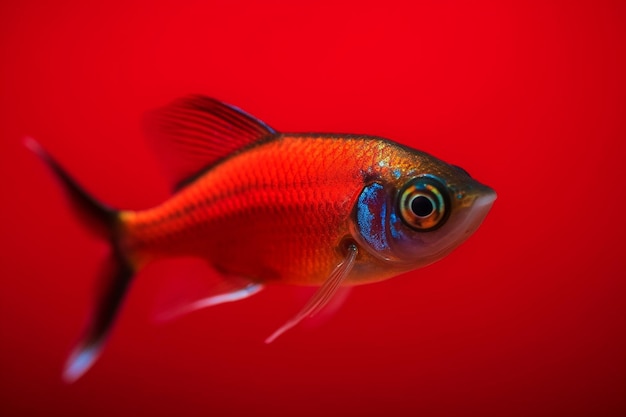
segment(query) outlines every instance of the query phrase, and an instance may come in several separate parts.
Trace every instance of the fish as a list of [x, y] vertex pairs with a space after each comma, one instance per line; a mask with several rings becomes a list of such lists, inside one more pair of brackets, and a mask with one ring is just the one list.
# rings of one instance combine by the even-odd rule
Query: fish
[[206, 96], [192, 94], [148, 113], [144, 121], [145, 133], [164, 169], [172, 187], [172, 196], [157, 206], [143, 210], [116, 209], [92, 197], [35, 139], [27, 138], [24, 144], [45, 163], [64, 188], [83, 225], [109, 244], [110, 250], [101, 274], [103, 283], [91, 318], [65, 365], [63, 378], [70, 383], [81, 377], [100, 356], [136, 274], [157, 260], [178, 257], [195, 257], [207, 262], [221, 276], [221, 289], [184, 306], [181, 312], [243, 299], [273, 284], [319, 286], [304, 307], [265, 340], [268, 344], [306, 318], [315, 315], [337, 295], [340, 288], [378, 282], [428, 265], [445, 257], [477, 230], [496, 200], [496, 191], [472, 178], [465, 170], [428, 154], [381, 137], [355, 134], [281, 133], [237, 107]]

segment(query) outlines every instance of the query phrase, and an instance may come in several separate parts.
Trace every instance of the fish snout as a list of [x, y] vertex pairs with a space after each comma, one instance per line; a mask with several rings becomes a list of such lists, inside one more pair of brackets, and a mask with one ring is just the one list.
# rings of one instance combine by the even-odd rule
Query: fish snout
[[469, 210], [469, 214], [467, 220], [469, 227], [466, 233], [471, 234], [476, 230], [488, 214], [497, 197], [497, 193], [492, 188], [482, 185], [481, 186]]
[[484, 209], [489, 210], [497, 198], [497, 193], [491, 187], [483, 186], [481, 191], [479, 195], [476, 199], [473, 206], [477, 209]]

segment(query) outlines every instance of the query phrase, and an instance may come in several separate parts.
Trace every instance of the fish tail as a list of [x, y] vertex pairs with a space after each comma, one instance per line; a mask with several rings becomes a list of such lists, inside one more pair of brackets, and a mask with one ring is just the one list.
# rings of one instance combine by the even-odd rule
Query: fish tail
[[41, 158], [52, 171], [67, 193], [73, 209], [86, 227], [100, 237], [109, 241], [111, 250], [100, 272], [101, 285], [95, 309], [79, 342], [70, 355], [65, 366], [63, 376], [67, 382], [73, 382], [82, 376], [93, 364], [99, 356], [127, 292], [135, 270], [122, 249], [120, 243], [119, 211], [100, 203], [86, 192], [45, 150], [38, 142], [31, 138], [26, 138], [24, 142], [27, 147]]

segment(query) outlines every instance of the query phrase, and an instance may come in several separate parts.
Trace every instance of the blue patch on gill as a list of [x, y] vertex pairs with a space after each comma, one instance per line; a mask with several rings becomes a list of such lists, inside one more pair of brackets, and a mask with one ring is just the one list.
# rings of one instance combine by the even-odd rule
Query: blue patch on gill
[[389, 249], [389, 245], [387, 237], [385, 224], [387, 207], [385, 194], [382, 184], [374, 183], [365, 187], [359, 196], [357, 204], [357, 221], [360, 233], [363, 238], [373, 249], [381, 251]]
[[397, 227], [397, 226], [400, 221], [397, 216], [395, 212], [392, 212], [389, 217], [390, 219], [390, 225], [389, 229], [392, 236], [395, 240], [401, 239], [401, 235]]

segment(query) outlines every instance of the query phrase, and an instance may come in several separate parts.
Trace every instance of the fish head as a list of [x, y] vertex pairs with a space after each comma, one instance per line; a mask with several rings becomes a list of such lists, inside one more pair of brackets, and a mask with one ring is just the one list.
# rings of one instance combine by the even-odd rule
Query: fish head
[[365, 249], [368, 259], [380, 267], [372, 269], [380, 271], [382, 267], [389, 271], [402, 272], [425, 266], [443, 258], [457, 247], [476, 231], [490, 210], [496, 198], [496, 191], [476, 181], [464, 169], [448, 164], [423, 152], [403, 150], [398, 157], [386, 159], [380, 170], [369, 178], [359, 195], [353, 211], [353, 236], [361, 248]]

